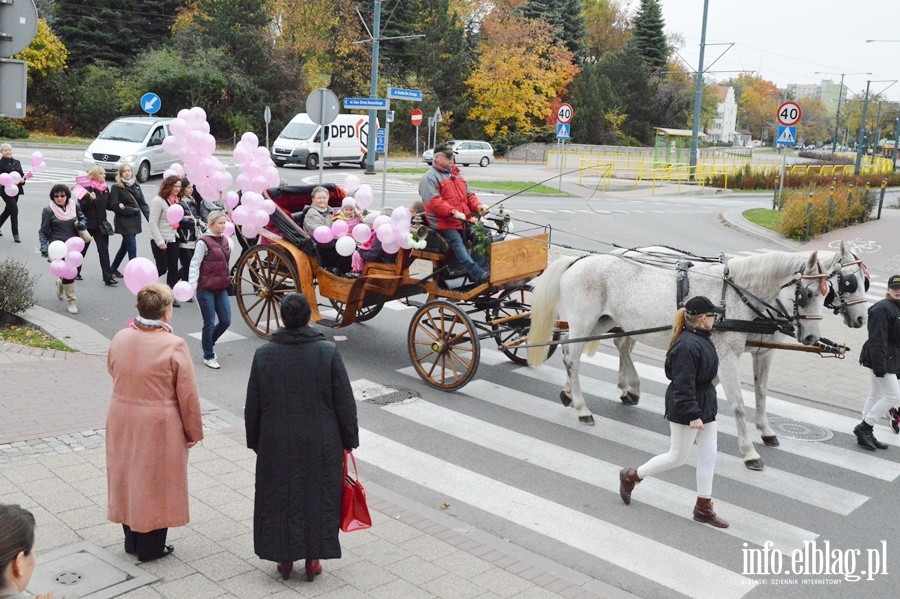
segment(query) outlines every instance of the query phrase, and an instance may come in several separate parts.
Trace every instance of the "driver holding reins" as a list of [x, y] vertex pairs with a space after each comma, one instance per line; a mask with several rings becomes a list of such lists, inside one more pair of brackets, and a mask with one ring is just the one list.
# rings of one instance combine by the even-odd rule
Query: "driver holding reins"
[[472, 258], [466, 248], [462, 234], [466, 223], [474, 221], [476, 216], [486, 213], [487, 209], [469, 189], [467, 183], [454, 167], [453, 161], [454, 151], [447, 143], [440, 143], [434, 147], [433, 166], [420, 180], [419, 193], [425, 205], [425, 216], [429, 225], [437, 230], [449, 244], [457, 260], [462, 264], [471, 280], [478, 284], [489, 282], [489, 272], [485, 267], [484, 256]]

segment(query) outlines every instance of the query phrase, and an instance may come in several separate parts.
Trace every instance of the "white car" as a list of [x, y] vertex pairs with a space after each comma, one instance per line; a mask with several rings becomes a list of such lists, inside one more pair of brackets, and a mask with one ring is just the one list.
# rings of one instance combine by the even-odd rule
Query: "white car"
[[[482, 167], [486, 167], [493, 161], [494, 155], [492, 146], [488, 142], [469, 140], [447, 141], [446, 143], [453, 148], [455, 156], [455, 163], [464, 166], [468, 166], [471, 164], [478, 164]], [[433, 163], [433, 148], [423, 152], [423, 161], [430, 165]]]
[[110, 123], [90, 145], [85, 152], [82, 163], [86, 171], [95, 166], [103, 167], [108, 177], [116, 175], [120, 165], [126, 162], [130, 165], [137, 180], [143, 184], [153, 174], [162, 173], [179, 159], [164, 151], [162, 147], [163, 140], [169, 135], [168, 126], [173, 119], [142, 116], [120, 117]]

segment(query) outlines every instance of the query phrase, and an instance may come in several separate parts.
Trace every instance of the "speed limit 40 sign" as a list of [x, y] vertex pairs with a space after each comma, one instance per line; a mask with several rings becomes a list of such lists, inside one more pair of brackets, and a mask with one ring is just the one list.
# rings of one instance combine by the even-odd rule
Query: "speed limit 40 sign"
[[785, 126], [792, 126], [797, 124], [800, 120], [802, 115], [802, 111], [800, 106], [797, 102], [789, 101], [781, 104], [778, 108], [776, 117], [779, 123]]
[[566, 103], [562, 103], [557, 110], [557, 119], [558, 123], [562, 124], [566, 124], [570, 123], [573, 117], [573, 110], [570, 104]]

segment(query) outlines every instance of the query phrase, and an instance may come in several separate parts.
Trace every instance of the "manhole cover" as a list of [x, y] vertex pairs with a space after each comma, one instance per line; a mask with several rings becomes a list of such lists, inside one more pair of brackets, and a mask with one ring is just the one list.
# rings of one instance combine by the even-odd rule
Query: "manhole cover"
[[77, 572], [71, 571], [66, 572], [62, 572], [56, 576], [56, 581], [60, 584], [66, 586], [77, 584], [83, 579], [83, 575]]
[[406, 403], [414, 401], [421, 397], [418, 392], [408, 389], [389, 386], [375, 385], [376, 386], [365, 387], [354, 392], [355, 399], [381, 405], [386, 405]]
[[777, 435], [793, 439], [804, 441], [827, 441], [833, 437], [833, 432], [825, 428], [809, 423], [795, 420], [783, 417], [771, 416], [769, 420], [770, 427], [774, 430]]

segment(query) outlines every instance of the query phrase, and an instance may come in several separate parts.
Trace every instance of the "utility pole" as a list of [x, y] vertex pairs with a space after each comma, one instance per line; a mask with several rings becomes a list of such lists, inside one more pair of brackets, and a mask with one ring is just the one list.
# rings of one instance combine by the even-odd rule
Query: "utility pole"
[[704, 62], [704, 55], [706, 43], [706, 35], [709, 0], [704, 1], [698, 71], [696, 75], [695, 101], [689, 164], [689, 181], [695, 181], [698, 152], [699, 128], [700, 124], [703, 84]]
[[831, 72], [824, 72], [818, 71], [814, 74], [827, 75], [841, 75], [840, 87], [835, 122], [835, 127], [832, 148], [832, 154], [835, 154], [838, 143], [840, 114], [844, 92], [844, 77], [847, 75], [872, 75], [871, 72], [839, 73]]
[[855, 163], [854, 172], [855, 176], [860, 174], [864, 136], [865, 138], [868, 101], [871, 81], [867, 81], [867, 84], [863, 109], [861, 119], [861, 123], [858, 136], [857, 147], [857, 153]]

